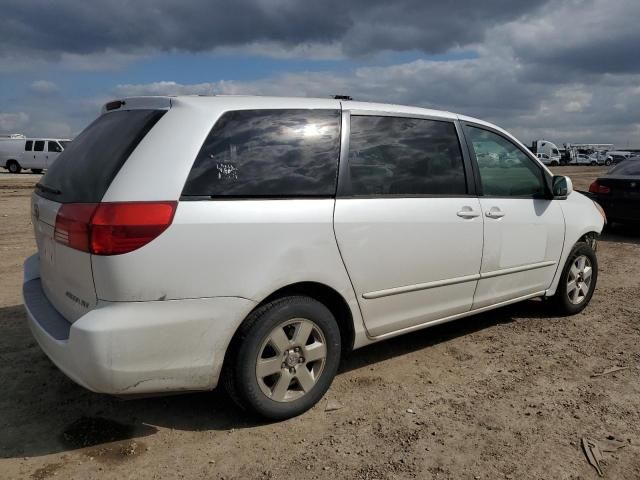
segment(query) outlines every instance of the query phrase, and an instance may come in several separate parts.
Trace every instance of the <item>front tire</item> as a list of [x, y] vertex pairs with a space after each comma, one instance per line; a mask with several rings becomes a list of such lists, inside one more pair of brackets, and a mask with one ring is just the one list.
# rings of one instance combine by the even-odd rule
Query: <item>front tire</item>
[[274, 420], [282, 420], [296, 416], [308, 410], [320, 400], [330, 386], [339, 366], [341, 353], [340, 331], [334, 316], [325, 305], [309, 297], [291, 296], [272, 301], [253, 312], [240, 327], [230, 346], [223, 373], [223, 382], [232, 399], [241, 407], [259, 415]]
[[598, 275], [598, 264], [596, 255], [592, 248], [585, 242], [578, 242], [573, 248], [564, 267], [558, 288], [553, 298], [556, 307], [559, 313], [565, 315], [573, 315], [582, 311], [589, 303], [593, 295], [597, 281]]
[[21, 169], [21, 167], [18, 163], [18, 162], [14, 160], [10, 160], [7, 164], [6, 167], [9, 171], [11, 173], [15, 174], [20, 173]]
[[590, 165], [593, 166], [597, 166], [597, 162], [595, 161], [591, 161]]

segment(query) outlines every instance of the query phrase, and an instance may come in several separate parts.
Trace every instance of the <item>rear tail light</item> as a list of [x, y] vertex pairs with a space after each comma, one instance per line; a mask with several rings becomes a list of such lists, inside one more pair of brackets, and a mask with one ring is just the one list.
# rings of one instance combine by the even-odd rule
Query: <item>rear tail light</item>
[[95, 204], [63, 204], [57, 215], [54, 238], [57, 242], [75, 249], [98, 255], [114, 255], [127, 253], [135, 250], [147, 244], [157, 237], [171, 225], [178, 202], [115, 202]]
[[607, 194], [611, 192], [611, 188], [610, 187], [599, 184], [597, 180], [590, 185], [589, 190], [590, 193], [603, 194]]

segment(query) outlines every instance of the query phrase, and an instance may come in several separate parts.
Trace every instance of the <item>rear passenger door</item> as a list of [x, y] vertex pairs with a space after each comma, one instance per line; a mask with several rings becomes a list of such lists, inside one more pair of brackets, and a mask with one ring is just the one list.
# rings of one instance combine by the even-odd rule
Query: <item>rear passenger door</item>
[[369, 335], [378, 336], [420, 325], [470, 310], [479, 274], [481, 260], [483, 223], [479, 201], [474, 193], [469, 160], [461, 147], [455, 123], [447, 119], [414, 118], [369, 114], [350, 114], [346, 111], [343, 115], [343, 134], [339, 186], [334, 218], [335, 233], [342, 256], [356, 293]]
[[[475, 158], [479, 182], [480, 201], [484, 218], [484, 244], [481, 274], [473, 305], [475, 309], [525, 296], [543, 293], [551, 285], [563, 247], [565, 226], [562, 210], [557, 200], [552, 200], [549, 194], [543, 167], [511, 140], [500, 132], [479, 125], [465, 124], [464, 132], [472, 154]], [[498, 163], [486, 161], [489, 156], [497, 158]]]

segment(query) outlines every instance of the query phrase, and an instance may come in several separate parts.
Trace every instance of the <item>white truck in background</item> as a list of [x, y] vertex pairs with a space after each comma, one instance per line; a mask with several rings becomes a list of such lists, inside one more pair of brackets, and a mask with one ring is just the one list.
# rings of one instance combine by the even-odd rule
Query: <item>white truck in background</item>
[[29, 138], [20, 134], [12, 134], [5, 136], [0, 136], [0, 165], [12, 173], [19, 173], [24, 169], [29, 169], [34, 173], [40, 173], [51, 166], [58, 156], [66, 147], [70, 140], [66, 139], [40, 138]]
[[533, 142], [532, 149], [533, 151], [541, 161], [543, 163], [547, 165], [555, 166], [560, 165], [561, 156], [558, 147], [553, 143], [549, 141], [545, 140], [537, 140]]

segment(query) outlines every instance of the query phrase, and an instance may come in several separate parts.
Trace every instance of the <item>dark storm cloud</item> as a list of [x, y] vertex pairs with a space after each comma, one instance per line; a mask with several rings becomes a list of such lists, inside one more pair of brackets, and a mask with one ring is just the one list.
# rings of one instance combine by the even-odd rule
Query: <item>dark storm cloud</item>
[[234, 47], [263, 42], [274, 42], [286, 47], [302, 44], [338, 44], [347, 55], [366, 54], [382, 50], [419, 50], [430, 53], [439, 53], [455, 47], [482, 41], [487, 29], [536, 11], [546, 0], [515, 1], [511, 0], [461, 0], [453, 2], [414, 0], [353, 0], [302, 1], [288, 0], [243, 0], [223, 1], [143, 0], [138, 1], [110, 0], [98, 2], [0, 0], [2, 41], [0, 51], [11, 52], [21, 51], [44, 54], [88, 54], [108, 51], [181, 51], [200, 52], [222, 47]]

